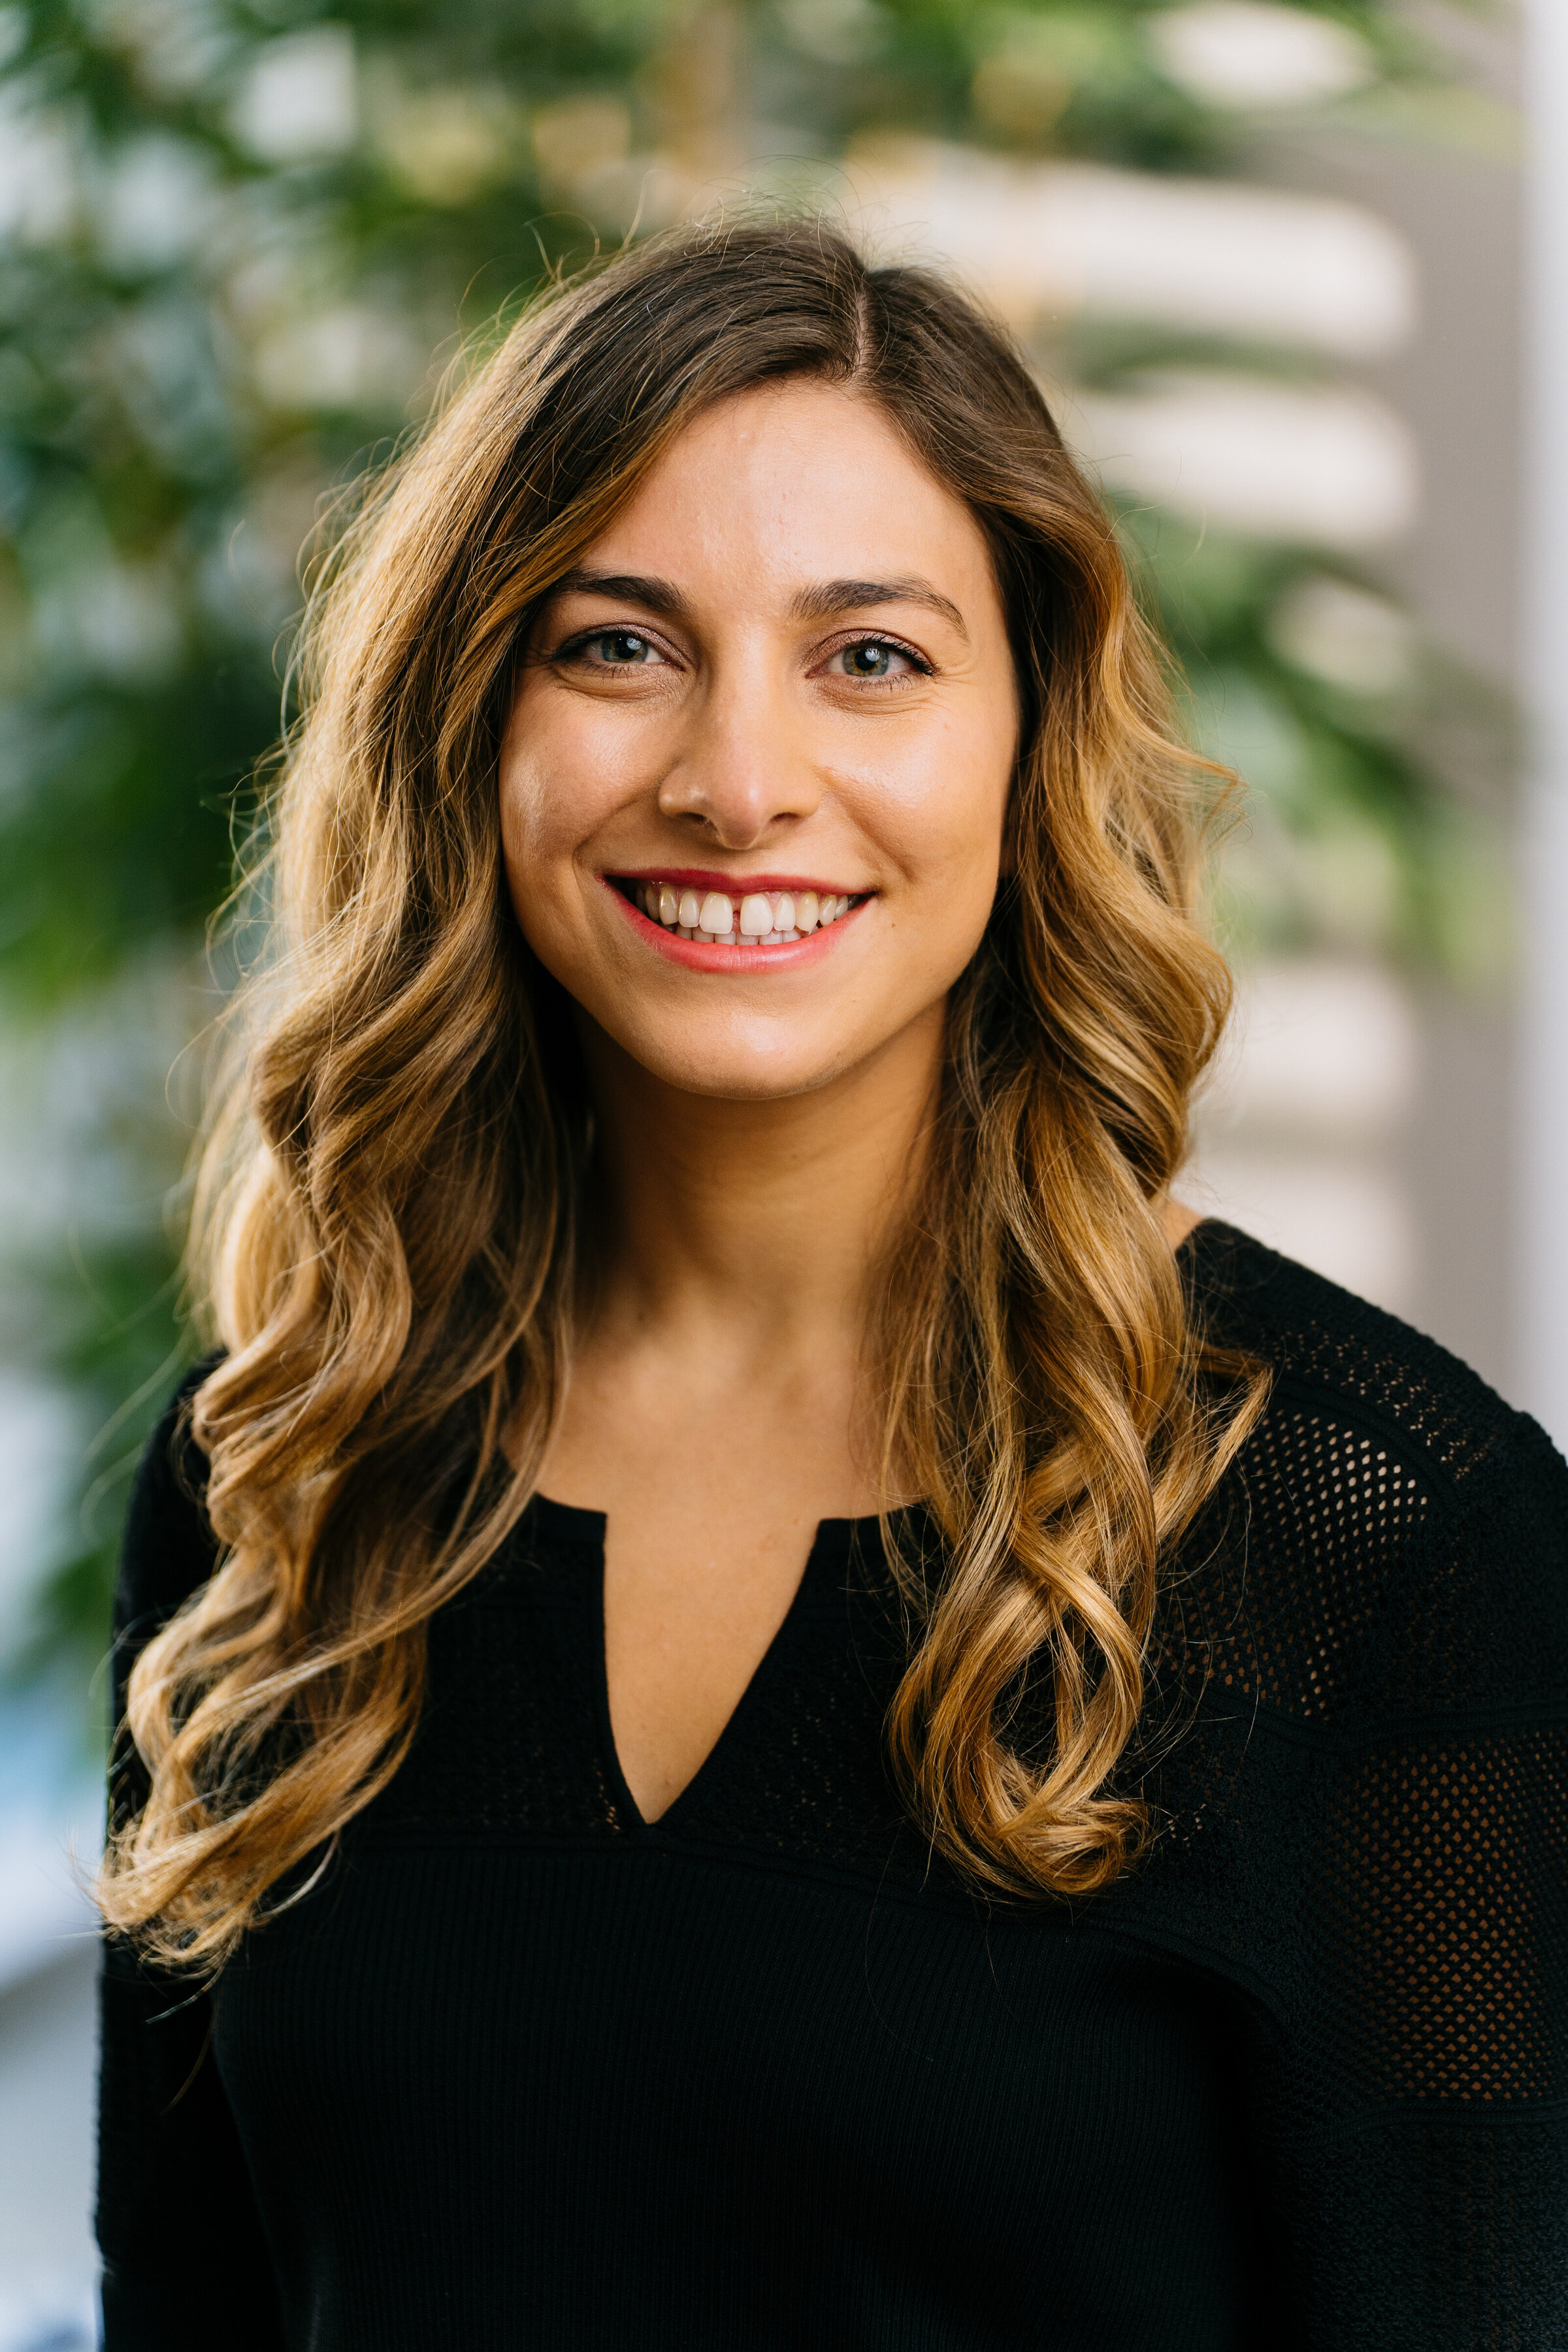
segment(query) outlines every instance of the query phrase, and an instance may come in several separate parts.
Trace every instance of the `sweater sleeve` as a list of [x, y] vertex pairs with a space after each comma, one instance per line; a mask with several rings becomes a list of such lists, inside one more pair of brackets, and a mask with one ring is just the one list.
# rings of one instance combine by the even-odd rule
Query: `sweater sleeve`
[[1533, 1424], [1518, 1420], [1390, 1598], [1378, 1725], [1342, 1749], [1306, 1887], [1303, 2038], [1312, 2062], [1297, 2084], [1293, 2210], [1302, 2221], [1300, 2288], [1313, 2352], [1373, 2346], [1386, 2352], [1552, 2352], [1568, 2343], [1568, 1470]]
[[[281, 2352], [284, 2342], [275, 2281], [242, 2147], [212, 2052], [213, 2000], [185, 1979], [141, 1960], [122, 1937], [105, 1938], [100, 1980], [100, 2037], [97, 2235], [101, 2256], [105, 2352], [204, 2352], [217, 2340], [239, 2352]], [[183, 1409], [202, 1371], [183, 1385], [149, 1444], [132, 1492], [116, 1598], [113, 1648], [115, 1720], [122, 1726], [128, 1675], [141, 1648], [211, 1571], [216, 1551], [199, 1497], [204, 1460], [183, 1427]], [[141, 1805], [145, 1778], [122, 1733], [111, 1775], [110, 1805], [116, 1819]]]

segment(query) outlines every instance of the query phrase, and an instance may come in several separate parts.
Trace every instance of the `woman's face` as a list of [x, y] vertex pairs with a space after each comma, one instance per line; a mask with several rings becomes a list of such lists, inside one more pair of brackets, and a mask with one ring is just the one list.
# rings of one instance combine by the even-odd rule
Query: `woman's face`
[[511, 899], [527, 941], [594, 1024], [654, 1075], [687, 1093], [751, 1100], [805, 1093], [864, 1064], [939, 1006], [979, 945], [994, 894], [1019, 719], [1005, 617], [984, 538], [967, 509], [926, 471], [875, 404], [839, 388], [797, 380], [737, 395], [687, 427], [538, 617], [500, 763], [503, 842]]

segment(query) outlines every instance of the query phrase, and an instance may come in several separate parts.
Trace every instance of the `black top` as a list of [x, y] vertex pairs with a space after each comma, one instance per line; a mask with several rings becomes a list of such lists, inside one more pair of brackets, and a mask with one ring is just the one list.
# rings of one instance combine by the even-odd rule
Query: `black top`
[[[1102, 1895], [1073, 1906], [979, 1901], [901, 1820], [882, 1769], [881, 1726], [900, 1654], [874, 1524], [824, 1523], [798, 1598], [709, 1761], [656, 1827], [639, 1820], [609, 1739], [601, 1616], [602, 1518], [540, 1500], [477, 1580], [432, 1622], [428, 1697], [413, 1752], [310, 1895], [257, 1933], [209, 1996], [156, 1977], [113, 1947], [105, 1963], [100, 2205], [108, 2352], [434, 2352], [624, 2347], [1254, 2352], [1563, 2352], [1568, 2329], [1568, 1472], [1542, 1433], [1430, 1342], [1228, 1228], [1205, 1225], [1183, 1256], [1215, 1329], [1276, 1368], [1268, 1415], [1166, 1579], [1142, 1780], [1163, 1827], [1148, 1861]], [[143, 1463], [126, 1542], [117, 1667], [210, 1569], [209, 1537], [171, 1466], [169, 1421]]]

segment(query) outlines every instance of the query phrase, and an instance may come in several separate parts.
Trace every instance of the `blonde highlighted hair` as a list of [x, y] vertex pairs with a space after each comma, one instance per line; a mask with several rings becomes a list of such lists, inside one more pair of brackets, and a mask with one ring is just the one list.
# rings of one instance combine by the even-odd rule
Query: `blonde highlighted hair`
[[[225, 1355], [193, 1400], [220, 1564], [135, 1664], [127, 1719], [151, 1791], [112, 1838], [100, 1887], [106, 1916], [165, 1957], [212, 1967], [397, 1769], [418, 1719], [426, 1622], [490, 1557], [534, 1488], [569, 1352], [591, 1122], [562, 999], [521, 941], [502, 883], [496, 764], [520, 648], [539, 605], [698, 412], [764, 381], [810, 375], [873, 399], [985, 531], [1004, 596], [1024, 713], [1004, 882], [981, 950], [952, 996], [942, 1088], [921, 1196], [883, 1278], [876, 1350], [889, 1475], [924, 1497], [942, 1542], [940, 1575], [903, 1561], [911, 1653], [886, 1730], [909, 1808], [947, 1853], [980, 1879], [1017, 1889], [1089, 1893], [1125, 1867], [1146, 1827], [1140, 1801], [1114, 1779], [1140, 1717], [1160, 1562], [1209, 1495], [1258, 1408], [1259, 1379], [1205, 1353], [1161, 1226], [1161, 1202], [1186, 1149], [1188, 1101], [1226, 1017], [1228, 975], [1193, 922], [1200, 813], [1211, 779], [1172, 739], [1163, 662], [1132, 599], [1110, 520], [1069, 459], [1020, 354], [952, 287], [911, 268], [874, 268], [816, 222], [689, 229], [622, 255], [531, 310], [367, 499], [307, 615], [302, 711], [271, 809], [276, 951], [239, 1003], [243, 1054], [217, 1106], [198, 1191], [193, 1258]], [[1047, 1693], [1048, 1738], [1015, 1744], [1016, 1701], [1025, 1681]]]

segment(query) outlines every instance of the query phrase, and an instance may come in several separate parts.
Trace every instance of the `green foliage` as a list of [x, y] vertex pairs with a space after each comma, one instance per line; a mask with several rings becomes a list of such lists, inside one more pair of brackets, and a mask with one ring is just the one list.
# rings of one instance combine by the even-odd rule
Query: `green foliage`
[[81, 1490], [72, 1534], [40, 1590], [36, 1615], [9, 1669], [20, 1680], [64, 1669], [83, 1691], [89, 1689], [103, 1654], [118, 1538], [136, 1459], [189, 1355], [176, 1325], [176, 1281], [167, 1238], [153, 1230], [116, 1243], [99, 1240], [87, 1265], [71, 1251], [40, 1269], [36, 1303], [50, 1317], [51, 1370], [72, 1389], [89, 1440], [83, 1453]]
[[[1436, 965], [1462, 982], [1495, 980], [1505, 890], [1500, 835], [1487, 808], [1486, 783], [1500, 791], [1512, 747], [1511, 716], [1504, 696], [1425, 646], [1408, 618], [1349, 567], [1312, 551], [1240, 540], [1154, 512], [1123, 509], [1123, 540], [1184, 675], [1190, 735], [1204, 750], [1239, 774], [1247, 786], [1245, 835], [1226, 861], [1220, 919], [1234, 951], [1300, 949], [1329, 943], [1391, 950], [1411, 965]], [[1431, 746], [1437, 737], [1463, 749], [1472, 793], [1463, 801], [1443, 785]]]
[[[1136, 0], [975, 6], [971, 0], [785, 0], [731, 6], [636, 0], [348, 0], [329, 18], [304, 0], [19, 0], [0, 13], [8, 230], [0, 235], [0, 691], [8, 706], [0, 770], [0, 984], [9, 1020], [70, 1027], [116, 1001], [126, 974], [155, 968], [202, 1017], [194, 988], [204, 922], [225, 889], [248, 779], [277, 737], [300, 551], [327, 495], [418, 416], [456, 343], [525, 296], [555, 267], [656, 219], [705, 177], [743, 183], [763, 153], [773, 184], [807, 184], [836, 159], [912, 135], [1183, 173], [1237, 167], [1257, 120], [1202, 103], [1162, 68], [1162, 8]], [[1335, 679], [1302, 620], [1322, 563], [1306, 552], [1194, 540], [1170, 520], [1129, 514], [1128, 530], [1194, 678], [1196, 720], [1220, 752], [1243, 752], [1274, 823], [1299, 843], [1352, 839], [1385, 877], [1367, 921], [1407, 943], [1432, 940], [1441, 799], [1412, 747], [1415, 669]], [[102, 1429], [89, 1507], [46, 1592], [35, 1655], [92, 1657], [101, 1646], [122, 1468], [180, 1350], [173, 1250], [158, 1204], [184, 1142], [172, 1123], [142, 1153], [135, 1198], [84, 1213], [18, 1273], [29, 1359], [76, 1391]], [[1307, 5], [1365, 44], [1366, 90], [1418, 110], [1442, 78], [1401, 11], [1378, 0]], [[1270, 902], [1266, 858], [1247, 904], [1269, 937], [1310, 930], [1334, 892]], [[1180, 351], [1180, 338], [1134, 334], [1094, 361], [1103, 377]]]

